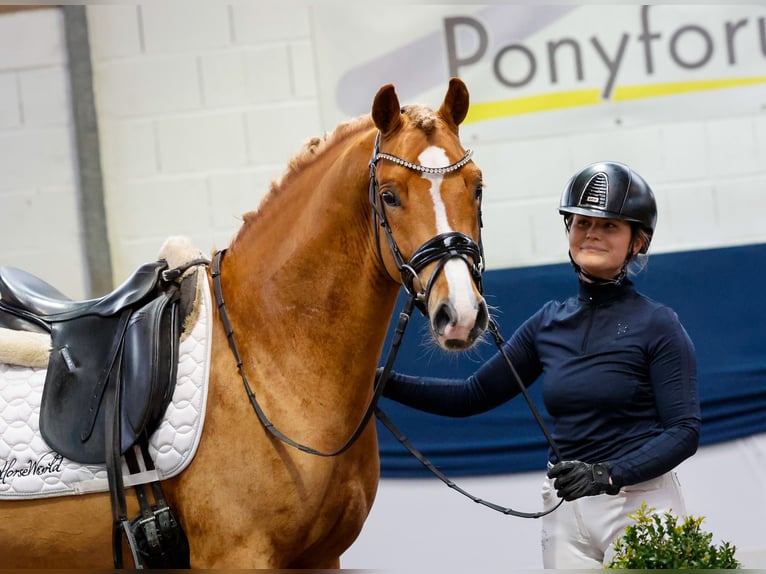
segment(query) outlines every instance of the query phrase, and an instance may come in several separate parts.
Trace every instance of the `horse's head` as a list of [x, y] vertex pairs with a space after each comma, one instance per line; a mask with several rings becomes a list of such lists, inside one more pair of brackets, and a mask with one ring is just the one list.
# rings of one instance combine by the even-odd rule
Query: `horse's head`
[[373, 206], [375, 234], [385, 233], [390, 249], [381, 249], [381, 239], [378, 235], [378, 248], [381, 260], [389, 274], [400, 281], [409, 292], [417, 296], [418, 306], [427, 314], [433, 336], [441, 347], [448, 350], [459, 350], [471, 347], [488, 326], [488, 309], [481, 292], [481, 273], [483, 269], [483, 255], [480, 236], [481, 226], [482, 174], [460, 142], [457, 128], [467, 114], [469, 103], [468, 90], [461, 80], [453, 78], [443, 102], [437, 112], [421, 106], [401, 107], [393, 85], [381, 87], [374, 100], [371, 115], [378, 131], [370, 167], [370, 199]]

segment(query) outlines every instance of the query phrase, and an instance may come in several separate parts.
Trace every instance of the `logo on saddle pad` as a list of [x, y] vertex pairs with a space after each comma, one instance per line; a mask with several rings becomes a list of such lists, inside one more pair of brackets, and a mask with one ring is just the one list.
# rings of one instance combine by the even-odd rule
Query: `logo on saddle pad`
[[39, 476], [61, 473], [62, 468], [62, 464], [64, 457], [54, 451], [50, 451], [35, 459], [29, 459], [25, 462], [21, 463], [15, 458], [4, 461], [0, 459], [0, 484], [7, 484], [8, 481], [16, 477]]

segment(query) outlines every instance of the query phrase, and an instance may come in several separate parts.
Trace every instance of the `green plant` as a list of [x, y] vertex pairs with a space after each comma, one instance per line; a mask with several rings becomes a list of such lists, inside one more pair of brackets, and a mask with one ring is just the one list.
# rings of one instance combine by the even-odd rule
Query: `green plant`
[[686, 517], [680, 524], [678, 518], [667, 512], [663, 514], [653, 514], [654, 509], [643, 503], [635, 513], [627, 515], [635, 522], [626, 527], [624, 535], [614, 543], [615, 555], [606, 568], [615, 569], [736, 569], [742, 567], [734, 555], [737, 548], [724, 541], [720, 547], [711, 544], [712, 534], [703, 531], [700, 527], [704, 519], [691, 516]]

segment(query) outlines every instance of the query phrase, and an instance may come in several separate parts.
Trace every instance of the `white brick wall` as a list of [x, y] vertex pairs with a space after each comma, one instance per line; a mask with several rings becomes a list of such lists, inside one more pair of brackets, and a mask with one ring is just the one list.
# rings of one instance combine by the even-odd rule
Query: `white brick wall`
[[3, 71], [0, 75], [0, 129], [16, 128], [20, 126], [21, 120], [20, 91], [18, 84], [18, 75], [14, 72]]
[[18, 75], [22, 118], [25, 125], [31, 127], [60, 126], [69, 128], [71, 121], [71, 102], [69, 91], [69, 79], [66, 69], [62, 66], [56, 66], [20, 71]]
[[193, 5], [175, 2], [135, 6], [88, 6], [97, 101], [100, 116], [107, 205], [115, 277], [123, 277], [136, 265], [153, 257], [168, 234], [187, 233], [205, 251], [226, 246], [241, 222], [242, 213], [256, 208], [271, 180], [282, 172], [290, 156], [297, 151], [305, 139], [320, 133], [307, 7], [277, 1], [226, 5], [218, 2]]
[[66, 53], [64, 45], [63, 22], [61, 15], [56, 8], [49, 9], [5, 13], [0, 15], [0, 69], [26, 69], [44, 66], [61, 65], [66, 63]]
[[[241, 213], [256, 208], [268, 185], [307, 138], [332, 128], [321, 121], [313, 35], [334, 33], [312, 27], [311, 3], [271, 1], [227, 3], [92, 4], [87, 7], [105, 182], [105, 196], [115, 281], [123, 279], [136, 265], [151, 258], [168, 235], [186, 230], [205, 252], [225, 245], [239, 226]], [[556, 208], [563, 185], [576, 169], [593, 160], [610, 158], [628, 162], [653, 185], [660, 205], [659, 223], [653, 253], [766, 241], [766, 230], [758, 218], [766, 190], [766, 117], [734, 116], [703, 121], [676, 121], [672, 116], [647, 124], [641, 112], [622, 119], [608, 103], [591, 131], [563, 133], [557, 136], [470, 142], [487, 180], [484, 239], [489, 268], [566, 261], [566, 244]], [[48, 212], [77, 222], [73, 149], [62, 19], [58, 9], [49, 9], [0, 15], [0, 180], [2, 260], [26, 264], [74, 296], [85, 293], [79, 223], [42, 241], [28, 222]], [[58, 197], [56, 212], [40, 202], [42, 197]], [[53, 275], [53, 258], [66, 273]], [[553, 114], [546, 121], [560, 121], [564, 116]]]
[[131, 4], [114, 4], [106, 7], [100, 6], [91, 6], [87, 12], [91, 50], [99, 55], [99, 60], [103, 61], [134, 56], [138, 56], [142, 52], [143, 40], [140, 27], [139, 6]]
[[73, 133], [62, 14], [57, 8], [0, 14], [0, 175], [0, 264], [21, 267], [43, 278], [71, 297], [80, 298], [87, 292], [86, 276], [77, 200], [76, 152], [73, 146]]
[[264, 43], [279, 42], [289, 43], [306, 39], [310, 36], [309, 3], [299, 2], [286, 2], [278, 0], [266, 0], [258, 2], [247, 2], [237, 3], [232, 6], [232, 16], [234, 35], [237, 43], [241, 45], [255, 45]]
[[161, 171], [165, 173], [207, 173], [220, 170], [237, 171], [247, 166], [247, 150], [246, 133], [243, 114], [238, 111], [225, 111], [217, 113], [178, 116], [157, 120], [157, 138]]
[[99, 114], [103, 119], [154, 117], [168, 114], [200, 109], [201, 105], [200, 81], [196, 56], [189, 54], [162, 55], [111, 61], [105, 63], [98, 61], [96, 47], [93, 45], [94, 73], [94, 85]]
[[176, 0], [162, 2], [141, 4], [138, 8], [144, 42], [144, 49], [147, 54], [159, 54], [169, 52], [186, 54], [225, 48], [232, 44], [230, 16], [228, 6], [217, 2], [206, 2], [198, 3], [191, 10], [188, 2]]

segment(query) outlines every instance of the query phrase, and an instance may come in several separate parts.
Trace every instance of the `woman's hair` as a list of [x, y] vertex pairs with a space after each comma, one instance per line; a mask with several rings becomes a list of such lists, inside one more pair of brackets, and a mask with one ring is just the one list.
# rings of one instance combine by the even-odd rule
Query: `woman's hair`
[[630, 258], [627, 270], [630, 275], [634, 276], [641, 272], [648, 265], [648, 257], [647, 250], [652, 238], [643, 227], [637, 223], [631, 223], [632, 233], [631, 247], [636, 243], [641, 243], [644, 247], [637, 253]]

